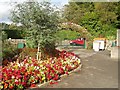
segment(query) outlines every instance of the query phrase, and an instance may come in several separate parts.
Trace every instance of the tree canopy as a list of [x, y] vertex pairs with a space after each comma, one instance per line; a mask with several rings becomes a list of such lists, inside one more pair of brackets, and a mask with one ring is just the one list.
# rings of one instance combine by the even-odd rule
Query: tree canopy
[[51, 3], [47, 2], [40, 2], [34, 1], [32, 2], [25, 2], [21, 4], [16, 5], [16, 6], [13, 10], [11, 15], [11, 19], [14, 23], [21, 24], [23, 30], [26, 31], [26, 41], [27, 41], [26, 43], [28, 47], [34, 48], [38, 48], [38, 52], [42, 52], [44, 53], [43, 51], [47, 49], [48, 52], [48, 48], [50, 50], [54, 50], [55, 48], [55, 38], [56, 40], [55, 33], [59, 30], [58, 28], [59, 16], [59, 12], [53, 7], [52, 7]]
[[89, 32], [90, 32], [94, 39], [95, 36], [96, 37], [102, 36], [105, 37], [112, 36], [116, 37], [116, 32], [117, 28], [120, 28], [120, 20], [119, 16], [120, 18], [119, 10], [120, 6], [120, 2], [69, 2], [69, 4], [64, 7], [64, 11], [63, 16], [68, 21], [79, 24], [80, 25], [83, 27], [85, 27], [88, 31]]
[[58, 29], [58, 11], [55, 11], [55, 10], [51, 5], [49, 2], [40, 2], [42, 3], [34, 2], [23, 2], [25, 3], [19, 4], [17, 5], [12, 12], [12, 15], [11, 20], [16, 23], [20, 23], [22, 26], [24, 31], [25, 30], [27, 33], [26, 38], [28, 42], [27, 41], [28, 45], [32, 45], [29, 47], [37, 47], [39, 43], [40, 48], [41, 47], [45, 47], [44, 46], [49, 43], [53, 43], [55, 38], [54, 35], [54, 33], [56, 33]]

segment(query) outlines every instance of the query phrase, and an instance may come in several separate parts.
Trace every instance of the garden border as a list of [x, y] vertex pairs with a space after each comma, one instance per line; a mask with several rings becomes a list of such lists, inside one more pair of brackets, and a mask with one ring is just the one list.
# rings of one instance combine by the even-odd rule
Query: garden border
[[[36, 84], [36, 87], [31, 87], [27, 89], [26, 90], [38, 88], [43, 88], [40, 86], [44, 86], [45, 84], [45, 86], [49, 85], [49, 83], [53, 81], [54, 83], [54, 80], [50, 80], [50, 81], [45, 82], [42, 84]], [[77, 68], [67, 73], [71, 74], [78, 71], [79, 69], [81, 72], [82, 65], [83, 67], [82, 62]], [[61, 79], [69, 75], [66, 74], [64, 74], [60, 76]], [[60, 82], [61, 80], [60, 79], [55, 82]]]

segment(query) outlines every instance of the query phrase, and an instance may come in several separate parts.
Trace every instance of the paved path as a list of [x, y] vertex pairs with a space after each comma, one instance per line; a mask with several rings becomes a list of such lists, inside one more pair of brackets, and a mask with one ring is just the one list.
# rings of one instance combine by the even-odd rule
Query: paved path
[[81, 50], [78, 49], [74, 50], [68, 50], [71, 51], [75, 53], [81, 57], [82, 62], [83, 66], [81, 72], [80, 70], [71, 74], [68, 76], [64, 78], [62, 78], [60, 82], [57, 83], [59, 84], [47, 85], [40, 88], [118, 88], [118, 61], [110, 58], [109, 56], [110, 52], [109, 51], [105, 51], [95, 52], [91, 50]]

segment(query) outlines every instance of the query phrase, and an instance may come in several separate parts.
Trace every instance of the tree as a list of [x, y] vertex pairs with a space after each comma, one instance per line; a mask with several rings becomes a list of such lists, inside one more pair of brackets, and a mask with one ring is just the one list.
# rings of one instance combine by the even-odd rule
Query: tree
[[2, 33], [2, 41], [5, 42], [3, 41], [7, 39], [7, 33], [6, 35], [5, 31], [1, 31]]
[[[88, 31], [89, 32], [90, 32], [93, 37], [93, 38], [98, 37], [101, 35], [105, 37], [107, 37], [109, 35], [115, 36], [116, 34], [115, 35], [117, 28], [118, 26], [119, 28], [119, 9], [118, 9], [120, 6], [119, 2], [108, 2], [110, 3], [106, 2], [107, 3], [103, 2], [97, 2], [99, 3], [93, 2], [70, 2], [69, 4], [65, 6], [64, 13], [62, 14], [66, 16], [63, 16], [69, 21], [75, 22], [76, 23], [82, 26], [83, 27], [85, 27]], [[107, 27], [112, 27], [108, 29], [107, 28]]]
[[[65, 23], [67, 20], [67, 22], [71, 22], [76, 23], [83, 27], [87, 29], [87, 30], [91, 35], [90, 37], [89, 35], [88, 41], [90, 41], [90, 44], [89, 42], [88, 46], [92, 46], [93, 38], [99, 37], [103, 36], [103, 37], [107, 38], [111, 36], [112, 38], [113, 36], [115, 40], [117, 28], [119, 28], [120, 26], [120, 12], [119, 14], [120, 10], [119, 11], [120, 7], [120, 2], [69, 2], [69, 4], [67, 5], [65, 5], [63, 15], [65, 19]], [[87, 36], [86, 33], [85, 35]]]
[[91, 2], [84, 3], [86, 2], [82, 3], [84, 2], [69, 2], [69, 4], [64, 6], [63, 18], [64, 16], [67, 20], [68, 21], [78, 24], [81, 20], [82, 17], [84, 16], [85, 12], [90, 12], [88, 11], [92, 12], [94, 9], [93, 10], [94, 6], [92, 2], [90, 3]]
[[28, 45], [32, 45], [31, 47], [37, 48], [38, 46], [38, 52], [41, 52], [45, 51], [42, 49], [46, 49], [53, 50], [55, 47], [55, 38], [54, 34], [58, 31], [58, 21], [59, 23], [58, 11], [55, 11], [55, 10], [51, 5], [49, 2], [40, 2], [42, 3], [34, 2], [24, 2], [26, 3], [19, 4], [16, 6], [12, 12], [12, 15], [11, 20], [16, 23], [20, 23], [23, 27], [23, 28], [27, 33], [26, 37]]
[[117, 6], [116, 9], [117, 19], [117, 23], [116, 24], [117, 28], [119, 28], [120, 30], [120, 0], [119, 2], [114, 4]]
[[116, 9], [117, 11], [116, 6], [115, 4], [117, 3], [114, 3], [110, 2], [112, 3], [108, 2], [110, 3], [106, 2], [108, 3], [104, 2], [105, 3], [94, 3], [96, 15], [97, 13], [99, 16], [100, 21], [104, 24], [110, 24], [108, 25], [115, 23], [117, 20]]

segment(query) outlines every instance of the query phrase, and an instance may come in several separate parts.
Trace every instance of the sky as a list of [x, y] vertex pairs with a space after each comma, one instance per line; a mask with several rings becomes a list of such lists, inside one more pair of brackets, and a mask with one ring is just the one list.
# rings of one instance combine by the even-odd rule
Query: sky
[[[0, 23], [3, 22], [8, 24], [12, 23], [9, 18], [10, 16], [10, 12], [12, 9], [12, 7], [13, 9], [16, 2], [18, 3], [21, 3], [25, 1], [28, 1], [26, 0], [0, 0]], [[65, 6], [63, 5], [68, 4], [68, 0], [44, 0], [47, 1], [51, 1], [51, 3], [61, 8], [63, 7], [61, 6]], [[36, 1], [40, 1], [42, 0], [38, 0]]]
[[[9, 18], [10, 16], [10, 11], [14, 6], [17, 1], [17, 3], [21, 3], [28, 0], [0, 0], [0, 23], [3, 22], [7, 23], [8, 24], [12, 23]], [[35, 0], [38, 1], [52, 1], [50, 2], [58, 7], [62, 8], [62, 5], [63, 7], [66, 3], [67, 5], [70, 0]], [[86, 1], [87, 1], [87, 2], [92, 0], [77, 0], [75, 1], [83, 1], [81, 2]], [[94, 1], [107, 1], [105, 0], [93, 0]], [[120, 1], [120, 0], [106, 0], [109, 1]], [[32, 0], [30, 0], [30, 1], [31, 1]]]

